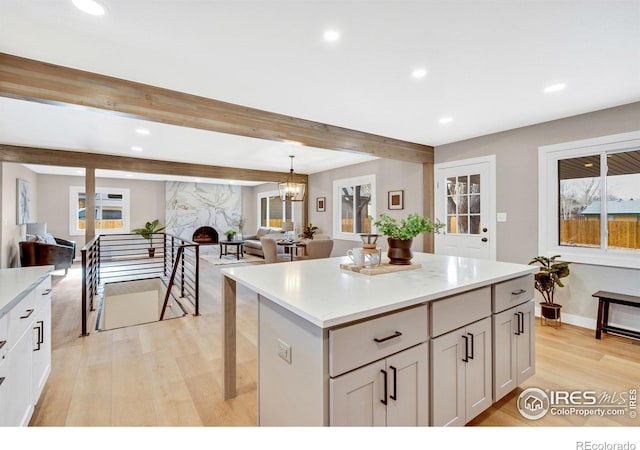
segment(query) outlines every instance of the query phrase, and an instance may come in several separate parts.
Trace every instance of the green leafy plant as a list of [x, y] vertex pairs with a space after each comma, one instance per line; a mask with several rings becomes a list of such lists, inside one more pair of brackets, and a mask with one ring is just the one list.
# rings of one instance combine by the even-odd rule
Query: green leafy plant
[[310, 223], [304, 227], [303, 228], [302, 233], [300, 236], [303, 238], [309, 239], [313, 239], [314, 236], [317, 232], [319, 228], [311, 223]]
[[541, 293], [546, 303], [554, 304], [554, 298], [556, 286], [561, 287], [565, 287], [560, 278], [566, 278], [570, 273], [569, 262], [555, 262], [562, 255], [555, 255], [551, 257], [538, 256], [531, 260], [528, 264], [539, 264], [540, 271], [534, 274], [535, 281], [534, 288]]
[[415, 214], [410, 214], [405, 218], [398, 220], [385, 214], [381, 214], [378, 220], [374, 222], [379, 232], [393, 239], [407, 240], [412, 239], [421, 234], [427, 232], [431, 232], [440, 233], [440, 230], [446, 225], [437, 220], [433, 221], [428, 217]]
[[165, 230], [165, 227], [160, 225], [159, 220], [160, 219], [156, 219], [151, 222], [147, 222], [143, 228], [137, 228], [132, 230], [133, 232], [138, 234], [149, 241], [149, 248], [153, 247], [153, 233], [159, 233]]
[[232, 229], [230, 229], [224, 232], [224, 233], [227, 238], [227, 240], [230, 240], [237, 235], [237, 231]]

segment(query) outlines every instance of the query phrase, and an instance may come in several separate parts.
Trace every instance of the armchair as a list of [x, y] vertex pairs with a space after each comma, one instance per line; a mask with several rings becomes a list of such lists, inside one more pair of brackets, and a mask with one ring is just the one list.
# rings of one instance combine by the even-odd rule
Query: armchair
[[76, 242], [58, 238], [51, 237], [45, 242], [36, 240], [32, 241], [23, 241], [19, 242], [20, 252], [20, 261], [22, 267], [49, 265], [54, 265], [56, 270], [61, 269], [65, 269], [65, 276], [68, 272], [68, 268], [71, 267], [75, 254]]

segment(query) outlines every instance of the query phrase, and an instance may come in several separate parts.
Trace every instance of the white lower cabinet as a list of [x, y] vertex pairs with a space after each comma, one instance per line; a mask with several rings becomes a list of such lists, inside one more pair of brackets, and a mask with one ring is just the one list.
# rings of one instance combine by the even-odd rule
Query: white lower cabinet
[[3, 374], [0, 377], [4, 379], [0, 389], [4, 393], [0, 395], [3, 400], [0, 410], [0, 424], [3, 426], [27, 426], [34, 408], [31, 401], [32, 334], [27, 329], [11, 349], [8, 353], [4, 364], [3, 365], [4, 369], [0, 369]]
[[428, 347], [426, 342], [330, 380], [330, 426], [428, 426]]
[[493, 315], [492, 322], [494, 339], [493, 343], [494, 365], [493, 371], [494, 393], [494, 401], [498, 401], [535, 373], [535, 366], [534, 301], [531, 300], [521, 305]]
[[0, 342], [5, 342], [0, 352], [0, 426], [27, 426], [51, 370], [51, 277], [46, 277], [43, 281], [33, 288], [3, 317], [7, 322], [6, 341], [0, 337]]
[[491, 317], [479, 321], [448, 333], [431, 340], [431, 426], [463, 426], [492, 404], [492, 346]]

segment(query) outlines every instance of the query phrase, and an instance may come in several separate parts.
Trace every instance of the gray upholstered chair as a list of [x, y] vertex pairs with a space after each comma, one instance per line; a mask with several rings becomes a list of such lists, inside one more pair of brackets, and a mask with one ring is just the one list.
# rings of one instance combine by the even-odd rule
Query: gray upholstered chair
[[284, 262], [290, 261], [290, 257], [279, 251], [276, 240], [272, 238], [268, 237], [261, 237], [260, 240], [262, 247], [262, 251], [264, 256], [265, 264], [273, 263]]
[[316, 259], [323, 258], [327, 258], [331, 256], [331, 252], [333, 248], [334, 243], [332, 239], [314, 239], [306, 242], [305, 256], [301, 256], [294, 258], [297, 260]]

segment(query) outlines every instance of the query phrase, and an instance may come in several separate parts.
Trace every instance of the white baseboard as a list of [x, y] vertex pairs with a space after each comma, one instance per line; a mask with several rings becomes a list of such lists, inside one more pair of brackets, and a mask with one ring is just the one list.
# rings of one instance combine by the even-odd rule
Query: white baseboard
[[[590, 318], [567, 313], [562, 312], [561, 317], [563, 322], [572, 325], [594, 330], [596, 329], [596, 319], [592, 319]], [[536, 318], [541, 316], [541, 315], [539, 306], [536, 306], [535, 311]]]

